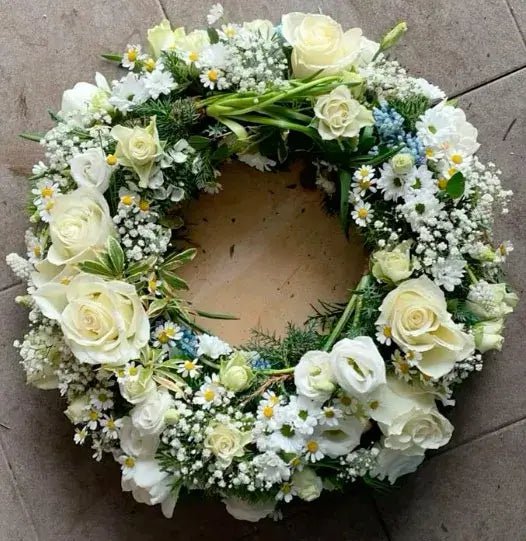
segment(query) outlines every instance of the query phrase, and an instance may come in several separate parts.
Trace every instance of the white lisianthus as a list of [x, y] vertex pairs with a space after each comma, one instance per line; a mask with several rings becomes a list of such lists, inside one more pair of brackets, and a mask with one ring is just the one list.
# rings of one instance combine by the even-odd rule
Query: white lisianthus
[[38, 262], [34, 265], [36, 271], [31, 274], [31, 276], [33, 283], [37, 288], [47, 283], [52, 282], [67, 285], [72, 278], [77, 275], [79, 271], [75, 266], [65, 265], [55, 265], [51, 263], [46, 259]]
[[410, 253], [411, 241], [404, 241], [391, 250], [381, 250], [372, 254], [372, 274], [379, 280], [384, 282], [397, 284], [409, 278], [413, 272]]
[[138, 126], [131, 128], [120, 125], [114, 126], [111, 131], [111, 135], [118, 143], [115, 151], [115, 155], [121, 165], [131, 168], [139, 177], [139, 186], [142, 188], [147, 188], [154, 163], [158, 157], [162, 155], [162, 147], [159, 138], [156, 125], [155, 117], [152, 117], [149, 125], [145, 129]]
[[344, 137], [355, 137], [359, 135], [360, 129], [366, 126], [372, 126], [374, 123], [372, 112], [358, 102], [352, 95], [348, 87], [344, 85], [340, 85], [333, 90], [328, 94], [319, 97], [316, 102], [314, 108], [315, 115], [318, 120], [318, 130], [323, 140], [329, 140], [338, 139]]
[[293, 47], [291, 60], [294, 77], [301, 78], [315, 74], [321, 71], [320, 75], [334, 75], [340, 73], [359, 61], [361, 48], [362, 29], [354, 28], [344, 32], [340, 24], [335, 21], [330, 17], [319, 14], [309, 14], [294, 12], [282, 16], [282, 33], [286, 41]]
[[490, 284], [484, 281], [480, 281], [470, 286], [470, 290], [467, 297], [466, 303], [466, 307], [478, 317], [484, 319], [489, 319], [500, 318], [513, 312], [514, 309], [518, 302], [518, 297], [515, 293], [507, 291], [507, 287], [505, 283]]
[[113, 280], [108, 281], [98, 276], [81, 273], [76, 276], [67, 284], [51, 282], [38, 288], [33, 297], [37, 305], [45, 316], [59, 322], [66, 341], [77, 359], [88, 364], [121, 364], [138, 357], [141, 349], [147, 344], [150, 332], [148, 319], [134, 286], [121, 281]]
[[95, 76], [96, 86], [90, 83], [82, 82], [75, 84], [73, 88], [64, 91], [62, 98], [61, 109], [61, 114], [72, 114], [76, 112], [85, 112], [89, 110], [102, 111], [106, 111], [111, 110], [111, 106], [108, 101], [110, 93], [110, 88], [106, 79], [103, 75], [97, 72]]
[[150, 29], [148, 29], [147, 34], [148, 43], [152, 54], [155, 59], [159, 58], [162, 52], [166, 50], [174, 49], [178, 39], [185, 37], [185, 31], [183, 27], [172, 30], [170, 23], [166, 18], [161, 23]]
[[112, 171], [112, 167], [107, 163], [105, 153], [99, 148], [90, 148], [83, 153], [78, 154], [71, 159], [69, 163], [72, 177], [79, 188], [84, 187], [96, 189], [103, 194], [108, 188]]
[[159, 435], [166, 426], [165, 415], [173, 404], [173, 400], [168, 390], [162, 388], [149, 394], [147, 399], [138, 404], [131, 410], [130, 415], [133, 425], [142, 435]]
[[358, 61], [356, 64], [360, 66], [364, 66], [372, 61], [374, 57], [378, 51], [380, 44], [374, 41], [368, 39], [362, 36], [360, 40], [360, 53]]
[[393, 377], [389, 377], [386, 384], [377, 389], [375, 393], [375, 408], [371, 410], [371, 417], [376, 420], [384, 436], [384, 447], [397, 450], [407, 455], [423, 455], [427, 449], [437, 449], [448, 443], [453, 431], [453, 427], [449, 421], [437, 411], [433, 394], [426, 394], [410, 385]]
[[64, 195], [58, 195], [50, 212], [49, 229], [51, 244], [47, 257], [48, 261], [54, 265], [69, 265], [88, 259], [93, 256], [96, 249], [104, 248], [109, 237], [115, 234], [115, 227], [111, 218], [108, 205], [101, 193], [93, 188], [83, 187]]
[[86, 394], [78, 397], [72, 400], [69, 404], [67, 408], [64, 413], [69, 420], [73, 424], [78, 424], [86, 420], [86, 414], [89, 410], [90, 406], [90, 397]]
[[459, 325], [455, 324], [447, 310], [447, 304], [444, 294], [438, 286], [426, 276], [405, 281], [385, 297], [380, 308], [381, 314], [376, 323], [379, 327], [389, 329], [392, 339], [405, 351], [416, 352], [414, 363], [422, 373], [434, 378], [439, 378], [450, 372], [455, 363], [471, 355], [474, 349], [473, 336], [462, 331]]
[[157, 387], [152, 377], [152, 373], [151, 369], [147, 369], [142, 366], [138, 366], [137, 369], [138, 373], [134, 376], [126, 376], [119, 379], [119, 388], [122, 396], [131, 404], [137, 404], [146, 400], [150, 394], [155, 392]]
[[345, 418], [338, 420], [338, 425], [327, 427], [326, 430], [321, 431], [318, 442], [320, 451], [325, 455], [331, 458], [336, 458], [349, 453], [359, 445], [361, 436], [366, 428], [362, 422], [355, 417], [346, 416]]
[[476, 349], [482, 353], [484, 353], [490, 350], [501, 350], [504, 339], [502, 333], [504, 326], [504, 318], [499, 318], [497, 319], [488, 320], [477, 323], [473, 326], [472, 331], [474, 336]]
[[248, 502], [239, 498], [233, 497], [222, 499], [228, 513], [238, 520], [242, 520], [252, 522], [257, 522], [262, 519], [272, 515], [275, 509], [275, 503], [273, 500], [253, 502]]
[[333, 374], [338, 385], [353, 396], [361, 396], [372, 392], [379, 386], [385, 383], [386, 379], [385, 363], [376, 346], [370, 337], [363, 336], [352, 339], [342, 339], [334, 345], [330, 354], [330, 358]]
[[330, 357], [328, 353], [321, 351], [309, 351], [303, 355], [294, 370], [294, 380], [298, 394], [306, 397], [314, 401], [323, 402], [330, 397], [335, 388], [335, 382], [330, 361]]
[[159, 463], [155, 460], [150, 458], [136, 460], [133, 468], [123, 475], [121, 486], [124, 492], [131, 491], [134, 498], [137, 502], [152, 505], [160, 504], [163, 514], [167, 518], [171, 518], [178, 498], [179, 489], [174, 487], [169, 474], [161, 469]]
[[188, 34], [180, 36], [176, 39], [175, 49], [179, 52], [188, 63], [195, 63], [199, 61], [204, 50], [206, 48], [210, 45], [210, 41], [207, 30], [194, 30]]
[[234, 458], [243, 456], [244, 452], [244, 447], [253, 439], [249, 431], [244, 432], [232, 425], [219, 423], [212, 423], [206, 431], [206, 437], [204, 441], [204, 447], [212, 452], [216, 458], [226, 466], [230, 465]]
[[381, 480], [387, 478], [390, 483], [394, 484], [399, 477], [415, 471], [424, 459], [424, 455], [408, 455], [398, 450], [380, 447], [378, 455], [376, 457], [376, 465], [372, 473]]
[[323, 489], [323, 480], [315, 472], [312, 468], [305, 467], [300, 471], [296, 471], [292, 477], [292, 483], [299, 498], [309, 502], [319, 498]]
[[247, 352], [237, 351], [233, 353], [233, 355], [221, 364], [219, 376], [222, 384], [225, 388], [234, 392], [239, 392], [244, 390], [249, 387], [254, 378], [253, 372], [248, 362], [249, 355]]
[[123, 451], [128, 455], [137, 458], [150, 458], [154, 456], [159, 445], [159, 436], [156, 434], [142, 434], [133, 424], [131, 417], [127, 416], [121, 419], [121, 426], [119, 432], [120, 445]]
[[215, 360], [224, 355], [228, 355], [232, 350], [230, 346], [225, 342], [214, 336], [206, 334], [198, 335], [198, 341], [199, 343], [197, 352], [198, 356], [204, 355], [209, 357]]

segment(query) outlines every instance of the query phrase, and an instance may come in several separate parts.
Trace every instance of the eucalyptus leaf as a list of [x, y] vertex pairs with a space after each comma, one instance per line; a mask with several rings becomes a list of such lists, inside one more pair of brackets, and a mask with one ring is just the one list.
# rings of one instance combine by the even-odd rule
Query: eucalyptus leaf
[[465, 188], [465, 177], [460, 171], [456, 173], [448, 180], [446, 188], [446, 192], [451, 198], [456, 199], [460, 198], [464, 194]]

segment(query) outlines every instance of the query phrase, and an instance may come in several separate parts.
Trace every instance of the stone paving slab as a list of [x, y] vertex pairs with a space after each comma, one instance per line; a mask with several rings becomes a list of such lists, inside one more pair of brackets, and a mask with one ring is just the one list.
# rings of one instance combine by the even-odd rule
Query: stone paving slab
[[526, 83], [526, 68], [465, 95], [460, 100], [460, 105], [465, 109], [468, 119], [479, 129], [480, 153], [481, 159], [494, 161], [501, 169], [505, 186], [514, 191], [508, 215], [498, 217], [495, 233], [495, 240], [511, 239], [515, 247], [507, 265], [507, 278], [522, 299], [515, 313], [507, 320], [506, 339], [502, 353], [485, 355], [485, 365], [482, 373], [475, 375], [459, 389], [457, 407], [453, 410], [452, 421], [456, 428], [453, 445], [526, 416], [526, 395], [523, 390], [526, 379], [526, 365], [523, 354], [523, 331], [526, 314], [525, 292], [526, 284], [523, 263], [526, 257], [526, 174], [524, 168], [526, 157], [526, 101], [523, 96]]
[[507, 0], [508, 4], [521, 33], [523, 38], [526, 43], [526, 2], [523, 0]]
[[[407, 21], [409, 29], [405, 39], [396, 47], [395, 57], [415, 75], [426, 77], [450, 94], [456, 94], [481, 84], [520, 66], [526, 65], [526, 48], [505, 0], [494, 0], [482, 2], [478, 0], [422, 0], [415, 2], [404, 0], [373, 0], [354, 2], [350, 0], [282, 0], [270, 2], [247, 2], [243, 0], [224, 0], [223, 3], [228, 20], [241, 21], [256, 18], [268, 18], [277, 22], [282, 13], [295, 11], [316, 12], [320, 10], [338, 20], [344, 26], [360, 26], [369, 38], [378, 40], [384, 32], [401, 20]], [[208, 1], [196, 3], [192, 0], [160, 0], [166, 13], [174, 25], [185, 24], [190, 28], [206, 26], [206, 17], [209, 7]], [[514, 0], [518, 4], [524, 4], [524, 0]]]
[[391, 541], [524, 541], [526, 537], [526, 471], [524, 455], [524, 443], [526, 439], [526, 420], [484, 437], [430, 460], [419, 469], [419, 474], [408, 478], [402, 489], [387, 497], [376, 498], [388, 530]]

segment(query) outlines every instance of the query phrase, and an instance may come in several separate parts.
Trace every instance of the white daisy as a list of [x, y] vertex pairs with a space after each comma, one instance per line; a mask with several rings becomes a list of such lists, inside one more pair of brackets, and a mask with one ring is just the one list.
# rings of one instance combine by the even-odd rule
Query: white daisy
[[177, 370], [183, 377], [187, 377], [194, 378], [199, 375], [201, 370], [201, 366], [199, 365], [197, 360], [192, 360], [186, 359], [188, 360], [181, 360], [179, 366]]
[[175, 347], [177, 341], [181, 339], [183, 335], [182, 329], [176, 324], [170, 321], [165, 321], [165, 322], [157, 326], [154, 331], [152, 337], [154, 346], [163, 349], [164, 351], [168, 351]]
[[82, 445], [85, 441], [85, 440], [88, 435], [88, 433], [85, 427], [81, 429], [75, 427], [74, 442], [74, 443], [78, 445]]
[[141, 45], [132, 45], [128, 44], [125, 53], [123, 54], [121, 63], [123, 67], [132, 70], [135, 68], [136, 64], [140, 59], [141, 55]]
[[351, 212], [351, 216], [357, 224], [362, 227], [366, 227], [369, 222], [373, 219], [374, 212], [371, 208], [371, 204], [360, 200], [355, 203], [355, 209]]
[[104, 389], [95, 389], [91, 395], [91, 404], [99, 410], [103, 410], [112, 408], [115, 402], [112, 400], [113, 394], [110, 390]]
[[144, 84], [146, 89], [151, 97], [151, 98], [156, 99], [162, 94], [170, 94], [170, 92], [178, 86], [169, 72], [159, 69], [155, 69], [144, 78]]
[[319, 442], [312, 438], [307, 440], [305, 444], [304, 452], [306, 457], [308, 461], [312, 462], [316, 462], [323, 459], [324, 455], [320, 448]]
[[384, 199], [388, 201], [395, 201], [404, 195], [406, 190], [405, 177], [399, 174], [395, 173], [390, 163], [385, 163], [382, 168], [380, 176], [377, 182], [377, 186], [382, 191]]
[[384, 344], [388, 346], [390, 346], [392, 342], [392, 330], [390, 326], [386, 325], [384, 326], [378, 327], [376, 334], [376, 339], [379, 343]]
[[319, 424], [322, 425], [332, 427], [339, 425], [338, 419], [343, 418], [343, 412], [339, 409], [332, 406], [327, 406], [322, 409], [322, 413], [319, 418]]
[[204, 87], [212, 90], [216, 89], [221, 90], [227, 88], [228, 84], [221, 70], [214, 68], [210, 68], [204, 70], [200, 75], [200, 80]]
[[102, 429], [103, 434], [105, 434], [111, 439], [117, 439], [119, 435], [118, 431], [122, 423], [121, 419], [116, 420], [111, 416], [105, 416], [100, 422]]
[[221, 404], [222, 397], [225, 393], [225, 388], [220, 385], [218, 375], [213, 373], [212, 377], [206, 376], [203, 384], [195, 394], [193, 399], [193, 403], [201, 406], [205, 409], [210, 409], [213, 405], [217, 406]]

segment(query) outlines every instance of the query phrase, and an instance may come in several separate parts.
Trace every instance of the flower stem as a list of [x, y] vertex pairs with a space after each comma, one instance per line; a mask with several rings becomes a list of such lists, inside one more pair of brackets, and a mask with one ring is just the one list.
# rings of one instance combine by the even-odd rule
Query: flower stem
[[471, 282], [472, 283], [474, 284], [478, 282], [478, 280], [472, 269], [468, 266], [466, 268], [467, 274]]
[[273, 369], [262, 370], [258, 371], [258, 373], [266, 375], [277, 375], [292, 374], [294, 371], [295, 367], [288, 367], [288, 368], [272, 370]]
[[367, 274], [361, 278], [349, 300], [347, 305], [343, 313], [328, 338], [323, 347], [323, 351], [329, 351], [340, 335], [352, 314], [359, 302], [360, 289], [366, 286], [371, 277]]
[[211, 361], [209, 361], [203, 358], [200, 358], [199, 361], [208, 366], [214, 369], [218, 370], [220, 369], [220, 365]]

